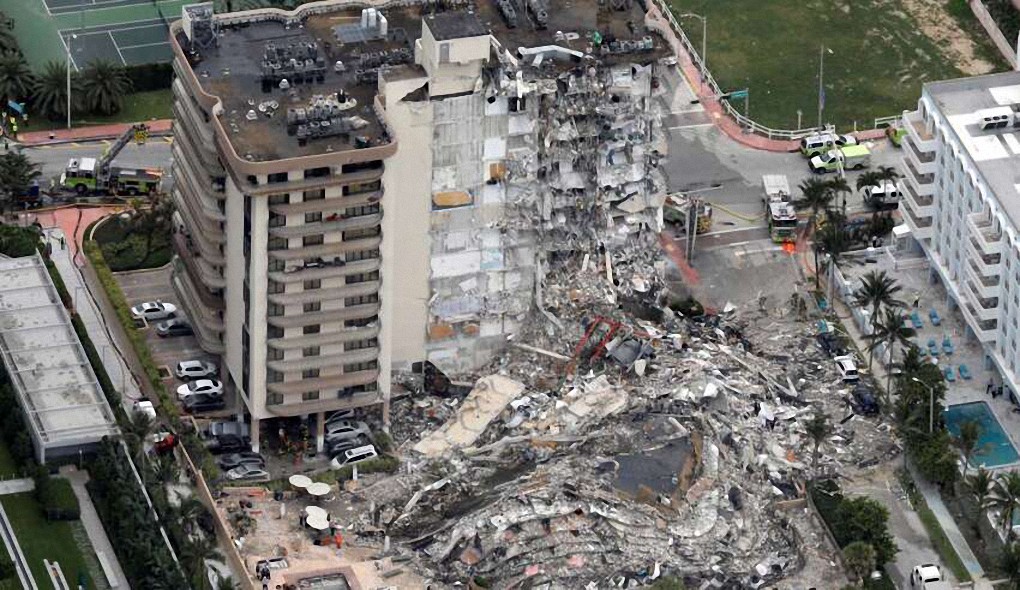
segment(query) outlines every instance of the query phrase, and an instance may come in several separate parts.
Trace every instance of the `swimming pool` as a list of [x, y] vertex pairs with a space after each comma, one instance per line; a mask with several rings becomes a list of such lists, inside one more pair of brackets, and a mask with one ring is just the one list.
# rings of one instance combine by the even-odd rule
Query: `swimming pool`
[[970, 460], [971, 465], [975, 467], [982, 466], [989, 468], [999, 467], [1020, 461], [1020, 457], [999, 422], [994, 415], [987, 403], [982, 401], [951, 406], [944, 412], [947, 428], [953, 436], [958, 436], [960, 431], [960, 425], [968, 421], [977, 421], [981, 427], [981, 434], [977, 446], [978, 450]]

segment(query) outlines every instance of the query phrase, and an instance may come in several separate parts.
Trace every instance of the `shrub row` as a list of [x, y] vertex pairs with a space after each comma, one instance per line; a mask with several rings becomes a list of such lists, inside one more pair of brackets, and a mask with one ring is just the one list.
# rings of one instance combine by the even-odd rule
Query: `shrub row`
[[62, 478], [53, 478], [46, 467], [41, 466], [36, 469], [34, 479], [35, 486], [34, 495], [48, 520], [78, 520], [80, 516], [80, 510], [78, 500], [74, 493], [70, 482]]
[[189, 587], [180, 569], [173, 559], [162, 537], [158, 523], [152, 518], [146, 501], [128, 464], [128, 457], [124, 454], [122, 446], [109, 439], [104, 439], [90, 468], [91, 478], [87, 487], [94, 504], [132, 588], [184, 588]]
[[174, 77], [172, 62], [150, 63], [125, 66], [124, 71], [132, 82], [133, 91], [138, 92], [153, 91], [171, 88]]
[[830, 531], [841, 549], [859, 540], [870, 545], [875, 549], [876, 563], [879, 568], [893, 559], [898, 549], [887, 527], [888, 510], [875, 500], [863, 497], [845, 498], [835, 481], [827, 480], [812, 485], [810, 489], [811, 498]]

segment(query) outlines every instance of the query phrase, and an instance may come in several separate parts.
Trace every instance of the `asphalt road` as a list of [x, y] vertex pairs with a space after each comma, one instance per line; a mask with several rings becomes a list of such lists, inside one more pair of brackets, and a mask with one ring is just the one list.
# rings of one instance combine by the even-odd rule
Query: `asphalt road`
[[[69, 160], [73, 158], [100, 157], [110, 142], [98, 141], [100, 142], [74, 143], [23, 149], [24, 153], [34, 161], [42, 165], [43, 178], [47, 182], [41, 182], [45, 187], [50, 179], [57, 178], [64, 170]], [[126, 146], [114, 161], [115, 165], [127, 167], [162, 167], [168, 174], [172, 158], [171, 151], [171, 143], [162, 137], [154, 137], [141, 146], [131, 143]]]

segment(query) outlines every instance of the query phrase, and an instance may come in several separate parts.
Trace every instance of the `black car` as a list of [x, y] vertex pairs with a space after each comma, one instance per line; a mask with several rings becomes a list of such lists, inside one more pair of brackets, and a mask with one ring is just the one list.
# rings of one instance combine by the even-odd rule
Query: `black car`
[[839, 335], [833, 332], [827, 332], [816, 335], [820, 348], [830, 356], [838, 356], [845, 355], [847, 351], [845, 345], [843, 338]]
[[261, 468], [265, 467], [265, 459], [261, 454], [251, 451], [241, 451], [222, 456], [217, 461], [218, 466], [223, 470], [226, 471], [242, 465], [249, 465]]
[[332, 444], [327, 446], [326, 450], [326, 454], [330, 456], [335, 456], [349, 449], [355, 448], [371, 444], [371, 442], [367, 437], [359, 436], [352, 439], [339, 440]]
[[159, 337], [182, 336], [189, 335], [193, 335], [193, 329], [189, 323], [179, 318], [172, 318], [159, 323], [156, 327], [156, 332]]
[[873, 388], [865, 382], [859, 381], [855, 386], [852, 392], [851, 405], [855, 413], [863, 415], [875, 415], [879, 413], [880, 409], [879, 403]]
[[214, 454], [237, 453], [243, 451], [250, 451], [250, 445], [248, 440], [242, 437], [234, 435], [223, 435], [217, 437], [208, 443], [207, 447], [210, 452]]
[[182, 405], [185, 411], [192, 413], [198, 413], [221, 410], [227, 406], [222, 396], [214, 396], [206, 394], [195, 394], [185, 398]]

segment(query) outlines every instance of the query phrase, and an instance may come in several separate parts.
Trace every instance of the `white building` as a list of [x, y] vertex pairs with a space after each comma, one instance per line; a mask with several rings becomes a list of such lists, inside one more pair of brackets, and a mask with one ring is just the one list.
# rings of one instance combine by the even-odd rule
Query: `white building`
[[510, 3], [488, 2], [436, 12], [434, 5], [402, 2], [375, 10], [339, 0], [310, 3], [288, 13], [274, 8], [214, 16], [211, 3], [187, 6], [172, 28], [175, 57], [175, 201], [179, 210], [174, 285], [204, 349], [223, 356], [224, 380], [240, 395], [257, 447], [260, 420], [317, 416], [338, 410], [381, 404], [385, 422], [394, 371], [426, 359], [450, 374], [479, 368], [500, 350], [541, 296], [541, 270], [558, 252], [582, 249], [593, 252], [653, 237], [660, 226], [665, 181], [657, 170], [659, 125], [652, 103], [655, 67], [668, 50], [661, 38], [646, 31], [640, 3], [582, 1], [548, 12], [535, 0], [519, 15]]
[[907, 226], [932, 263], [932, 267], [968, 324], [968, 336], [982, 343], [987, 362], [997, 367], [1003, 378], [1003, 384], [1014, 392], [1020, 392], [1017, 343], [1020, 330], [1020, 247], [1017, 230], [1020, 225], [1020, 72], [1005, 73], [925, 84], [917, 111], [905, 113], [902, 121], [905, 128], [901, 212]]

